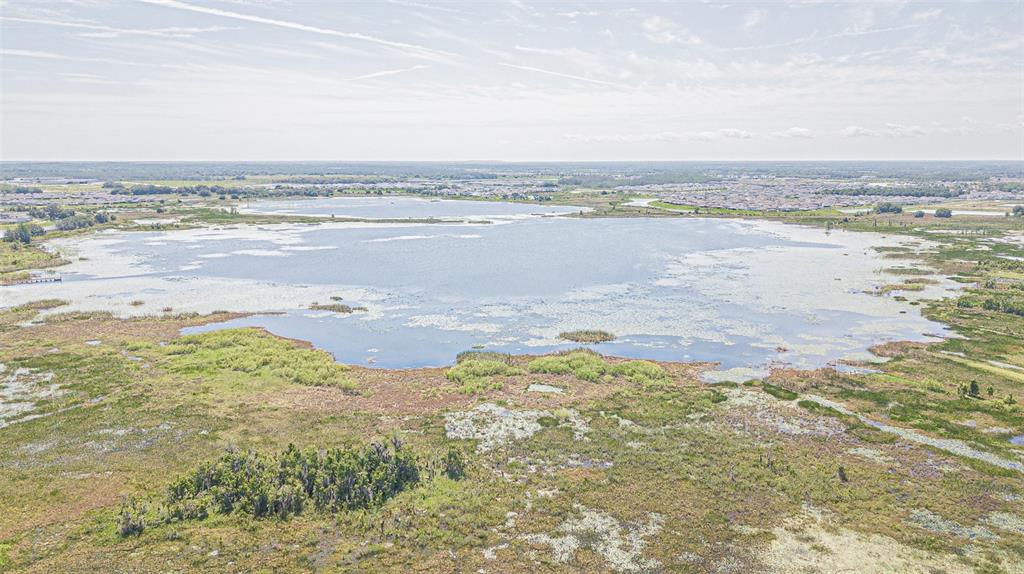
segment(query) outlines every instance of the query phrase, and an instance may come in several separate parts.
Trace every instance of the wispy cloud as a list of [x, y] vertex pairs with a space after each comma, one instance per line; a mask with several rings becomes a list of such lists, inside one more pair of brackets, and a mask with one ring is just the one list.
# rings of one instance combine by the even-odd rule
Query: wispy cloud
[[16, 22], [88, 30], [80, 34], [84, 37], [103, 38], [114, 38], [122, 36], [142, 36], [166, 38], [191, 38], [198, 34], [223, 31], [234, 29], [220, 26], [204, 27], [172, 27], [148, 29], [118, 28], [104, 25], [76, 22], [44, 19], [13, 17], [0, 17], [2, 21]]
[[617, 83], [570, 74], [528, 66], [499, 62], [498, 65], [552, 76], [559, 77], [601, 85], [628, 89], [629, 86]]
[[678, 26], [673, 22], [661, 16], [653, 16], [644, 20], [642, 24], [642, 28], [647, 39], [658, 44], [669, 44], [698, 45], [703, 42], [699, 37]]
[[430, 66], [422, 65], [417, 65], [410, 67], [401, 69], [385, 70], [366, 74], [354, 77], [348, 79], [348, 81], [354, 81], [370, 79], [401, 74], [427, 68]]
[[301, 23], [226, 10], [196, 5], [174, 0], [142, 0], [144, 3], [216, 16], [311, 33], [345, 38], [377, 44], [401, 51], [414, 57], [438, 60], [456, 57], [453, 53], [408, 43], [393, 41], [358, 32], [348, 32], [308, 25]]
[[810, 139], [814, 137], [814, 135], [812, 131], [808, 129], [800, 127], [792, 127], [784, 130], [773, 132], [771, 135], [778, 137], [798, 139]]
[[841, 136], [848, 138], [863, 137], [875, 137], [881, 134], [877, 131], [860, 126], [849, 126], [839, 131]]
[[758, 8], [748, 11], [744, 16], [742, 24], [742, 30], [749, 31], [763, 23], [767, 17], [768, 13], [767, 10]]

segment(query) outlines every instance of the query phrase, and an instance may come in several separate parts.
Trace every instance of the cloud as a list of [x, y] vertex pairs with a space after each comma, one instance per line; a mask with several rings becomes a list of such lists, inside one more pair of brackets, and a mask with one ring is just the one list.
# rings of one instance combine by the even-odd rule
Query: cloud
[[886, 123], [886, 134], [896, 137], [908, 137], [921, 136], [927, 133], [924, 129], [919, 126], [915, 125], [910, 126], [896, 123]]
[[926, 135], [927, 131], [921, 127], [916, 125], [907, 125], [896, 123], [886, 123], [883, 130], [872, 129], [859, 126], [849, 126], [839, 131], [841, 136], [850, 138], [855, 137], [877, 137], [881, 136], [898, 137], [913, 137]]
[[642, 27], [646, 38], [654, 43], [663, 44], [698, 45], [703, 42], [699, 37], [690, 33], [684, 29], [680, 28], [674, 23], [660, 16], [653, 16], [643, 20]]
[[763, 9], [754, 9], [745, 14], [742, 24], [742, 30], [749, 31], [758, 26], [767, 18], [767, 11]]
[[857, 137], [874, 137], [880, 135], [878, 131], [873, 130], [859, 126], [849, 126], [839, 131], [839, 133], [844, 137], [850, 138]]
[[754, 137], [752, 133], [747, 131], [733, 128], [723, 128], [719, 130], [695, 132], [677, 132], [669, 131], [646, 133], [624, 134], [601, 134], [597, 135], [565, 134], [563, 138], [574, 141], [601, 143], [641, 143], [646, 142], [695, 141], [720, 141], [724, 139], [750, 139]]
[[581, 81], [596, 84], [628, 89], [630, 87], [621, 84], [570, 74], [528, 66], [500, 62], [496, 65], [512, 68], [544, 74], [559, 77]]
[[418, 65], [401, 69], [385, 70], [366, 74], [347, 79], [351, 81], [363, 80], [375, 78], [395, 75], [418, 70], [427, 68], [430, 66], [422, 65]]
[[90, 30], [79, 34], [84, 37], [99, 38], [116, 38], [122, 36], [142, 36], [168, 38], [191, 38], [198, 34], [230, 30], [236, 29], [234, 28], [216, 26], [206, 27], [173, 27], [146, 29], [119, 28], [96, 24], [32, 18], [4, 17], [0, 20], [60, 27]]
[[731, 128], [720, 129], [717, 133], [722, 137], [726, 138], [741, 139], [750, 139], [754, 135], [747, 131], [739, 129]]
[[778, 137], [798, 139], [810, 139], [814, 137], [814, 135], [812, 131], [808, 129], [800, 127], [792, 127], [784, 130], [773, 132], [771, 135]]
[[943, 8], [936, 8], [934, 9], [922, 11], [912, 14], [911, 19], [915, 22], [927, 22], [939, 17], [943, 12]]
[[389, 40], [357, 32], [347, 32], [313, 26], [285, 20], [276, 19], [190, 4], [176, 0], [141, 0], [145, 3], [164, 7], [196, 12], [210, 15], [307, 32], [316, 34], [334, 36], [363, 41], [380, 45], [395, 49], [414, 57], [438, 60], [455, 56], [455, 54], [418, 45]]

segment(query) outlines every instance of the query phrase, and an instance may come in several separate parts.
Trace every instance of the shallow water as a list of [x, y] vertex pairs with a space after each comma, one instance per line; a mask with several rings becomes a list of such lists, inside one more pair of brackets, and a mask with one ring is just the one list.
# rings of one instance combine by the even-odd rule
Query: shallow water
[[[666, 360], [716, 361], [722, 363], [723, 378], [752, 376], [773, 363], [816, 368], [840, 358], [862, 359], [868, 346], [891, 340], [928, 340], [924, 333], [941, 334], [944, 327], [921, 318], [915, 306], [864, 293], [895, 279], [878, 271], [895, 264], [879, 257], [872, 246], [896, 244], [897, 240], [876, 234], [835, 232], [763, 222], [701, 219], [583, 219], [521, 215], [512, 219], [491, 218], [493, 223], [455, 224], [353, 224], [240, 226], [179, 231], [105, 233], [53, 244], [76, 262], [63, 269], [64, 283], [9, 287], [10, 304], [51, 297], [71, 300], [71, 306], [57, 309], [110, 310], [121, 315], [158, 313], [166, 306], [178, 311], [229, 311], [276, 312], [188, 330], [192, 332], [239, 326], [260, 326], [282, 336], [311, 341], [343, 362], [394, 368], [449, 365], [457, 353], [475, 347], [514, 353], [540, 353], [579, 346], [556, 338], [560, 331], [603, 328], [620, 336], [616, 341], [591, 346], [603, 354]], [[330, 303], [332, 295], [350, 306], [366, 306], [368, 311], [345, 315], [307, 309], [312, 302]], [[930, 286], [930, 295], [941, 295], [945, 285]], [[474, 210], [478, 202], [454, 202]]]

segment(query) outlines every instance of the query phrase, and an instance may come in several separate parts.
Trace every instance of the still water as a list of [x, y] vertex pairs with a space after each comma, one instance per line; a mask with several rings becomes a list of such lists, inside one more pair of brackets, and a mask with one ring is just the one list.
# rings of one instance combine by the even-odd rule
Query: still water
[[[306, 340], [332, 353], [340, 362], [394, 368], [446, 365], [461, 351], [477, 348], [517, 353], [541, 353], [575, 346], [557, 338], [561, 331], [599, 328], [617, 334], [617, 341], [591, 346], [602, 353], [639, 358], [720, 362], [726, 377], [745, 378], [775, 363], [814, 368], [841, 358], [864, 358], [869, 346], [888, 340], [926, 340], [944, 327], [921, 317], [914, 305], [865, 292], [898, 280], [881, 271], [901, 264], [880, 258], [873, 246], [894, 245], [899, 240], [874, 234], [834, 232], [765, 222], [700, 219], [582, 219], [550, 215], [578, 210], [501, 203], [405, 201], [383, 198], [269, 203], [250, 207], [264, 212], [341, 213], [347, 208], [380, 217], [447, 217], [448, 223], [335, 223], [319, 225], [236, 226], [210, 229], [105, 233], [53, 246], [83, 259], [64, 269], [64, 286], [38, 285], [15, 288], [12, 303], [53, 296], [71, 300], [71, 308], [110, 310], [123, 315], [158, 312], [162, 309], [207, 312], [217, 309], [257, 313], [245, 318], [188, 330], [194, 332], [228, 327], [259, 326], [282, 336]], [[347, 315], [309, 310], [309, 304], [339, 302], [368, 309]], [[942, 286], [929, 287], [923, 296], [941, 296]]]

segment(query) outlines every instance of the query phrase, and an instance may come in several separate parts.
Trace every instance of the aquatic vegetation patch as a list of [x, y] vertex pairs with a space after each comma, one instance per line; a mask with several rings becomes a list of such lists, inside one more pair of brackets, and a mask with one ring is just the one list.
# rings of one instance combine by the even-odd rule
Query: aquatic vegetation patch
[[368, 309], [364, 306], [350, 306], [346, 304], [338, 303], [322, 304], [315, 302], [308, 306], [310, 310], [328, 311], [343, 314], [350, 314], [357, 311], [367, 311]]
[[44, 300], [31, 301], [12, 308], [11, 310], [16, 312], [33, 310], [37, 311], [53, 309], [59, 307], [69, 305], [68, 301], [60, 299], [42, 299]]
[[181, 337], [168, 343], [165, 348], [172, 359], [171, 370], [184, 373], [204, 373], [220, 370], [227, 370], [279, 378], [291, 383], [309, 386], [330, 386], [352, 391], [357, 387], [348, 374], [348, 367], [338, 364], [327, 352], [299, 347], [292, 341], [278, 338], [257, 329], [227, 329]]
[[606, 331], [600, 330], [575, 330], [561, 333], [557, 336], [561, 339], [567, 340], [579, 343], [599, 343], [612, 341], [616, 339], [615, 335]]

